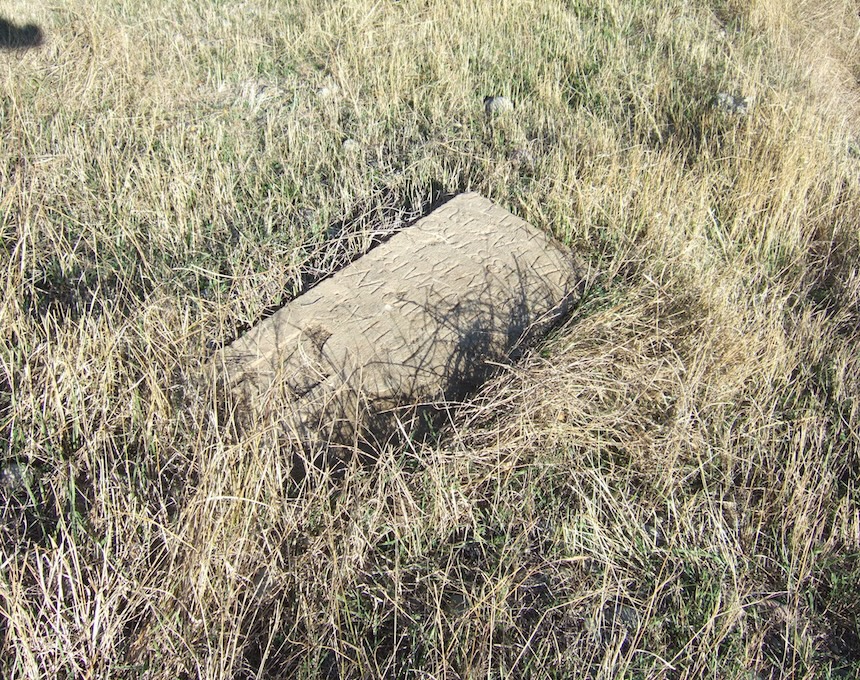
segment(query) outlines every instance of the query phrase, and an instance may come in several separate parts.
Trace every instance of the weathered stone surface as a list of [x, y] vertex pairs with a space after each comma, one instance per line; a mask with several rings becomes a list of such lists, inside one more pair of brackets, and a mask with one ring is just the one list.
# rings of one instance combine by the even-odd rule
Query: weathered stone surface
[[556, 320], [578, 297], [582, 273], [569, 252], [511, 213], [474, 193], [461, 194], [297, 298], [221, 351], [215, 360], [244, 413], [260, 414], [277, 407], [286, 435], [304, 441], [334, 441], [347, 444], [361, 436], [387, 437], [386, 433], [400, 429], [395, 419], [413, 418], [436, 403], [461, 399], [521, 347], [524, 341]]

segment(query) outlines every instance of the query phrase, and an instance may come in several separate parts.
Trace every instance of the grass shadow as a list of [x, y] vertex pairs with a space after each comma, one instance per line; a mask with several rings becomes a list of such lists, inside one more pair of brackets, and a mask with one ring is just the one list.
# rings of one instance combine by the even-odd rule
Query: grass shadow
[[10, 50], [31, 48], [41, 46], [44, 40], [43, 32], [40, 27], [32, 23], [21, 26], [16, 25], [7, 19], [0, 17], [0, 49]]

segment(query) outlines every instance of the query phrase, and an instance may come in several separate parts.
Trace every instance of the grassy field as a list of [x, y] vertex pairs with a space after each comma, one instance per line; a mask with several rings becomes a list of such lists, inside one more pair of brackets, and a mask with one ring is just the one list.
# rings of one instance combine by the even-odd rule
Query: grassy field
[[[16, 27], [39, 26], [41, 46], [0, 51], [0, 676], [11, 678], [860, 678], [860, 185], [860, 20], [855, 0], [290, 0], [11, 0], [0, 11]], [[578, 250], [595, 273], [583, 302], [547, 342], [484, 388], [434, 441], [387, 447], [372, 467], [356, 462], [338, 479], [314, 468], [300, 484], [291, 483], [291, 453], [278, 443], [275, 420], [243, 435], [218, 422], [217, 394], [196, 379], [214, 349], [440, 199], [474, 189]], [[509, 96], [514, 111], [486, 117], [483, 97]], [[745, 113], [715, 105], [719, 92], [746, 98]]]

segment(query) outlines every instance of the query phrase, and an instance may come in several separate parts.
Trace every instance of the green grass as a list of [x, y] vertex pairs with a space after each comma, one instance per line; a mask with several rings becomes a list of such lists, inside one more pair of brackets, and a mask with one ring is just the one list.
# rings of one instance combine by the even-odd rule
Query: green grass
[[[860, 165], [850, 152], [857, 123], [858, 18], [850, 2], [664, 0], [313, 2], [66, 2], [7, 2], [3, 16], [17, 25], [38, 24], [46, 38], [40, 48], [0, 53], [0, 469], [22, 462], [32, 475], [27, 491], [0, 491], [0, 671], [4, 677], [261, 678], [855, 677], [860, 671], [860, 446], [860, 268]], [[352, 462], [339, 478], [313, 467], [299, 483], [291, 476], [296, 454], [280, 445], [274, 416], [253, 432], [237, 433], [220, 421], [217, 395], [198, 379], [212, 350], [444, 197], [467, 189], [478, 191], [580, 251], [594, 272], [584, 302], [546, 342], [475, 395], [433, 441], [380, 450], [373, 466]], [[732, 116], [712, 106], [718, 91], [754, 97], [748, 116]], [[482, 105], [487, 94], [513, 99], [514, 112], [489, 120]]]

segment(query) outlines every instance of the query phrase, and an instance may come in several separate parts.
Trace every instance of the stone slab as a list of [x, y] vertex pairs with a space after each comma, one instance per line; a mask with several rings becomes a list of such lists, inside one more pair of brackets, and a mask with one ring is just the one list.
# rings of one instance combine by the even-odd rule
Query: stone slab
[[584, 274], [571, 253], [540, 231], [476, 193], [462, 193], [298, 297], [225, 348], [215, 358], [216, 365], [243, 414], [259, 416], [276, 409], [286, 435], [297, 440], [354, 444], [370, 436], [377, 441], [425, 419], [426, 411], [462, 398], [498, 370], [498, 363], [509, 361], [525, 344], [563, 315], [578, 298]]

